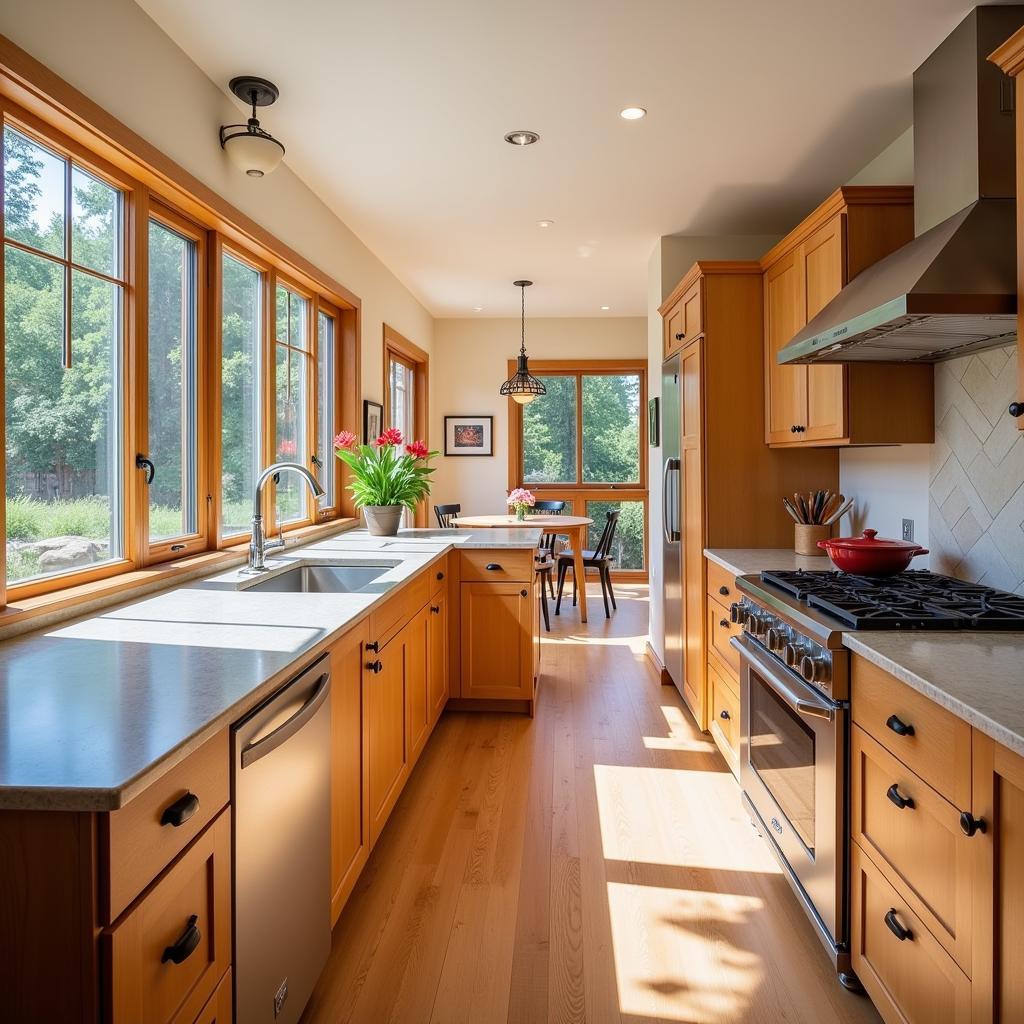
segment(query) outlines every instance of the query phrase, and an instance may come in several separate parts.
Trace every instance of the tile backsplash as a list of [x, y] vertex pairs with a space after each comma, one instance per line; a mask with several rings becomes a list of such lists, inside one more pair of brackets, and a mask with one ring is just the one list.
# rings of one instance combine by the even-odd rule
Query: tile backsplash
[[1007, 412], [1007, 405], [1016, 398], [1017, 366], [1016, 346], [1011, 345], [935, 365], [936, 438], [931, 455], [929, 495], [929, 543], [932, 570], [999, 588], [1024, 593], [1024, 434]]

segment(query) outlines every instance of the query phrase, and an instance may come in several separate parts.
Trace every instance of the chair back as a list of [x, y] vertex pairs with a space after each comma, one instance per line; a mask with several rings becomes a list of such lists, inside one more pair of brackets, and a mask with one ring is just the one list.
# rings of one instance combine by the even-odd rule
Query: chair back
[[565, 500], [536, 500], [532, 510], [536, 514], [561, 515], [565, 508], [566, 504]]
[[452, 518], [458, 515], [461, 511], [461, 504], [453, 503], [455, 504], [438, 504], [433, 507], [437, 518], [438, 524], [441, 529], [448, 529], [452, 528], [451, 523]]
[[607, 558], [611, 549], [621, 509], [609, 509], [606, 514], [606, 522], [594, 552], [594, 559]]

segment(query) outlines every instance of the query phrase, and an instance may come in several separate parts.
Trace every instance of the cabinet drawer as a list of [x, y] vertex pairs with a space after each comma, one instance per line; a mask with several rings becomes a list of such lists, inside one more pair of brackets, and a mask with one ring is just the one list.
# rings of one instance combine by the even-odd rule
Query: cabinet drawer
[[109, 954], [106, 959], [112, 1024], [192, 1024], [213, 993], [230, 964], [232, 938], [231, 917], [231, 835], [230, 810], [225, 810], [192, 844], [153, 887], [105, 937]]
[[[854, 843], [852, 849], [852, 966], [886, 1022], [917, 1024], [969, 1024], [971, 1016], [971, 982], [892, 887], [866, 854]], [[909, 930], [903, 941], [889, 928], [887, 917], [896, 927]]]
[[736, 589], [735, 577], [731, 572], [712, 560], [707, 559], [707, 593], [717, 602], [727, 607], [741, 596]]
[[728, 610], [713, 598], [707, 597], [707, 627], [709, 647], [720, 657], [726, 667], [738, 675], [740, 670], [740, 661], [738, 652], [729, 643], [730, 638], [739, 634], [741, 630], [740, 626], [730, 621]]
[[209, 740], [126, 805], [101, 819], [100, 839], [109, 881], [102, 903], [105, 924], [115, 920], [131, 902], [220, 811], [229, 800], [229, 737], [226, 729]]
[[893, 886], [949, 954], [965, 969], [969, 971], [971, 950], [971, 864], [972, 842], [959, 827], [959, 810], [935, 792], [857, 725], [852, 729], [852, 835], [864, 851], [871, 855]]
[[708, 662], [708, 677], [710, 696], [710, 706], [709, 729], [733, 773], [738, 776], [740, 731], [739, 726], [739, 700], [735, 688], [715, 666]]
[[194, 1024], [233, 1024], [233, 996], [232, 991], [233, 977], [230, 968], [220, 982], [215, 991], [197, 1017]]
[[450, 574], [449, 561], [452, 555], [445, 555], [443, 558], [430, 567], [428, 571], [428, 579], [431, 598], [433, 598], [443, 590], [447, 588]]
[[436, 580], [437, 569], [432, 568], [421, 572], [370, 614], [369, 642], [378, 644], [378, 650], [382, 648], [406, 622], [410, 620], [427, 602], [430, 592], [431, 582]]
[[461, 581], [466, 582], [532, 582], [533, 572], [533, 552], [528, 549], [481, 549], [461, 551]]
[[852, 719], [941, 795], [963, 810], [971, 804], [971, 732], [968, 724], [937, 704], [864, 659], [855, 655], [852, 660]]

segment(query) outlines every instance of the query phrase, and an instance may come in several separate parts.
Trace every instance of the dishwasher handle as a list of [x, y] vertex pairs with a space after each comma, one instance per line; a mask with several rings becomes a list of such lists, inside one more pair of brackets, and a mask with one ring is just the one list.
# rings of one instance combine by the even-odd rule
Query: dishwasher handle
[[330, 672], [324, 672], [319, 678], [313, 693], [297, 712], [278, 727], [262, 738], [245, 746], [241, 752], [240, 760], [242, 770], [273, 751], [301, 729], [314, 715], [326, 699], [329, 692]]

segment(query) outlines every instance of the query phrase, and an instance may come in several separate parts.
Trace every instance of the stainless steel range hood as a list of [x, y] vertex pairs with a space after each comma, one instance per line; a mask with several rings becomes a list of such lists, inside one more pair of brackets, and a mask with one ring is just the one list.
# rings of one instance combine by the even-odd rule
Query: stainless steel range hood
[[1015, 341], [1017, 332], [1013, 91], [1011, 82], [986, 57], [1024, 22], [1024, 5], [976, 7], [914, 74], [915, 240], [860, 273], [778, 353], [779, 363], [916, 361], [933, 362]]

